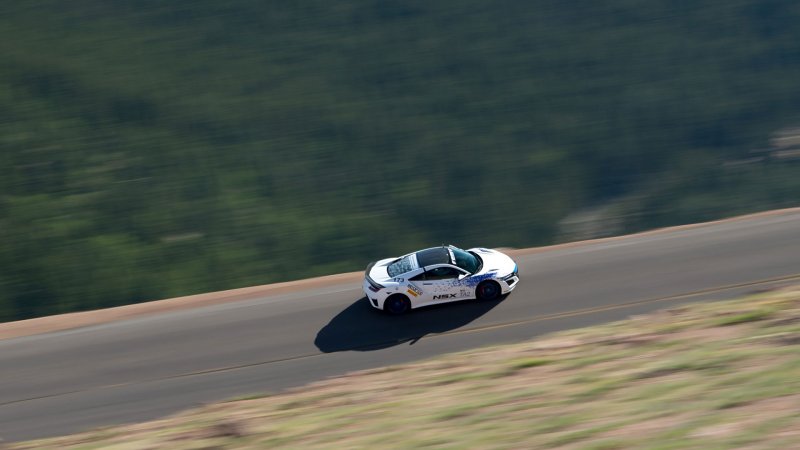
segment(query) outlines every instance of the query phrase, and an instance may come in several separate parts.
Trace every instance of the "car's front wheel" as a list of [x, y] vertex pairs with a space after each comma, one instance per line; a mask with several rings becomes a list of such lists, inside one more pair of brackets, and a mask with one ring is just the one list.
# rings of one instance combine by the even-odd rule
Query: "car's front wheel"
[[494, 281], [485, 281], [480, 283], [477, 287], [476, 292], [476, 296], [478, 300], [494, 300], [500, 297], [501, 289], [498, 283]]
[[398, 315], [403, 314], [407, 312], [411, 309], [411, 305], [409, 299], [405, 295], [399, 294], [395, 294], [390, 296], [385, 300], [384, 305], [384, 310], [390, 314], [394, 315]]

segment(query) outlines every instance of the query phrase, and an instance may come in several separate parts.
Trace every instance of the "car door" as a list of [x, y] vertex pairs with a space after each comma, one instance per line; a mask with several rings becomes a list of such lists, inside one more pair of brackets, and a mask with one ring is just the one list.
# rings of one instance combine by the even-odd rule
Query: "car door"
[[415, 280], [416, 283], [421, 283], [423, 294], [420, 304], [434, 304], [460, 300], [469, 297], [468, 290], [462, 285], [461, 281], [467, 274], [467, 273], [453, 266], [447, 265], [438, 265], [425, 268], [425, 272], [421, 275], [420, 280]]

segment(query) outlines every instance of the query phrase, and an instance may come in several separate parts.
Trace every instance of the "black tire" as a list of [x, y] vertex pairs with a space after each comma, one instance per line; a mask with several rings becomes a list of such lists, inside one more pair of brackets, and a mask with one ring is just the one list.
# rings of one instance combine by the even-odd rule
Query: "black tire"
[[399, 315], [403, 314], [407, 312], [411, 309], [411, 305], [409, 299], [405, 295], [401, 294], [395, 294], [390, 296], [385, 300], [384, 305], [384, 311], [390, 314], [395, 315]]
[[483, 281], [477, 286], [476, 291], [476, 298], [482, 301], [487, 300], [494, 300], [498, 299], [501, 295], [501, 287], [497, 282], [493, 281]]

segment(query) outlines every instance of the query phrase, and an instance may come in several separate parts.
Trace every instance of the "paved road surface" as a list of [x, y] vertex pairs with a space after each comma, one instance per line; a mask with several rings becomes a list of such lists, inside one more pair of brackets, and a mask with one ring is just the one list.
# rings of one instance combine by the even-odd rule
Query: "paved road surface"
[[0, 341], [0, 438], [11, 441], [65, 434], [99, 426], [157, 418], [198, 404], [254, 393], [273, 392], [355, 370], [400, 363], [490, 344], [519, 341], [552, 331], [610, 321], [684, 302], [721, 298], [791, 282], [800, 270], [800, 211], [780, 214], [532, 253], [518, 257], [522, 282], [516, 291], [499, 303], [469, 302], [430, 308], [395, 318], [373, 311], [361, 297], [360, 285], [343, 284], [246, 301], [182, 311], [73, 330]]

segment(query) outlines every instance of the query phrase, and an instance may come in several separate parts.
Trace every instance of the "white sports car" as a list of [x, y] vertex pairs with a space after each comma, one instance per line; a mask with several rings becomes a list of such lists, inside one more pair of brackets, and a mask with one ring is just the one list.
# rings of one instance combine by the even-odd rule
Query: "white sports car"
[[484, 248], [474, 248], [466, 251], [453, 246], [442, 246], [417, 251], [398, 258], [383, 259], [367, 265], [363, 289], [371, 305], [375, 308], [394, 314], [401, 314], [418, 307], [467, 299], [493, 300], [513, 290], [519, 281], [517, 264], [508, 256], [498, 251]]

